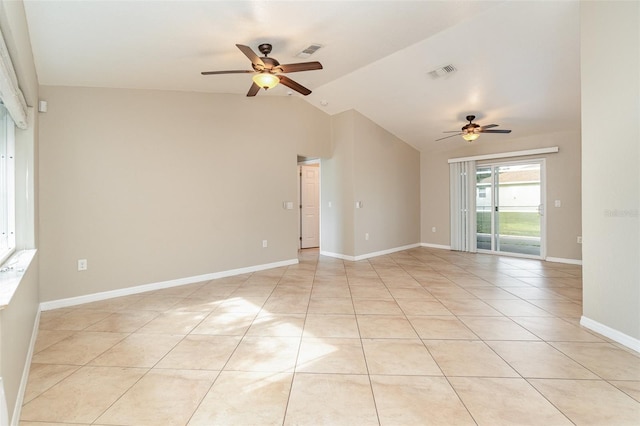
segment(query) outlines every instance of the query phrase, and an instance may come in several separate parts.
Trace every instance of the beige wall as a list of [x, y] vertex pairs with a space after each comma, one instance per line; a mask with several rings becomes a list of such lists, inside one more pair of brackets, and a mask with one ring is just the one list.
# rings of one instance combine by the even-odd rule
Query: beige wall
[[[321, 251], [354, 257], [418, 243], [420, 235], [420, 189], [420, 173], [419, 152], [352, 109], [332, 117], [332, 138], [333, 150], [331, 158], [322, 161], [322, 234]], [[363, 208], [354, 208], [357, 201], [362, 201]], [[370, 240], [364, 239], [367, 232]]]
[[[363, 202], [363, 207], [355, 210], [355, 220], [354, 235], [356, 256], [420, 243], [420, 152], [388, 132], [361, 114], [355, 112], [354, 179], [354, 200]], [[365, 233], [369, 233], [369, 240], [365, 240]]]
[[324, 252], [353, 256], [355, 252], [354, 228], [354, 121], [355, 111], [348, 111], [331, 117], [331, 141], [332, 151], [329, 156], [321, 160], [321, 231], [320, 248]]
[[[330, 135], [328, 116], [299, 99], [263, 96], [250, 99], [238, 96], [155, 91], [53, 87], [41, 87], [41, 98], [48, 100], [48, 112], [40, 117], [41, 301], [47, 301], [297, 258], [298, 231], [296, 210], [283, 210], [282, 202], [297, 200], [297, 155], [328, 156]], [[88, 259], [88, 271], [77, 272], [77, 259]], [[262, 240], [268, 240], [268, 248], [262, 248]]]
[[[331, 118], [296, 98], [246, 98], [237, 96], [171, 92], [58, 87], [41, 87], [41, 98], [48, 100], [48, 112], [41, 115], [41, 151], [40, 174], [41, 210], [41, 301], [48, 301], [296, 258], [298, 224], [296, 212], [282, 209], [282, 202], [296, 200], [296, 154], [322, 158], [322, 250], [353, 256], [419, 243], [419, 152], [353, 110]], [[88, 271], [77, 272], [77, 259], [88, 259]], [[356, 199], [364, 202], [364, 209], [354, 209]], [[263, 239], [270, 241], [267, 250], [260, 245]]]
[[584, 317], [635, 339], [635, 349], [640, 348], [640, 217], [640, 131], [639, 125], [640, 107], [640, 2], [581, 2], [582, 125], [583, 210], [584, 254], [583, 286], [584, 298], [583, 307]]
[[[8, 307], [0, 311], [0, 375], [3, 379], [9, 418], [17, 424], [18, 413], [14, 410], [18, 397], [20, 382], [25, 370], [30, 341], [38, 307], [38, 256], [36, 255], [21, 280], [20, 285]], [[37, 240], [37, 190], [34, 186], [34, 177], [37, 173], [38, 117], [31, 109], [28, 118], [29, 129], [24, 130], [16, 129], [16, 215], [17, 243], [18, 249], [34, 248]], [[38, 98], [38, 84], [22, 1], [2, 1], [0, 3], [0, 26], [18, 78], [19, 85], [29, 106], [36, 106]]]
[[[478, 155], [491, 154], [557, 146], [559, 147], [559, 153], [497, 160], [504, 161], [532, 158], [546, 158], [546, 193], [547, 257], [576, 260], [581, 259], [581, 245], [577, 243], [577, 236], [581, 236], [581, 194], [580, 131], [575, 132], [548, 134], [525, 138], [497, 135], [483, 136], [471, 145], [463, 141], [449, 142], [458, 144], [459, 148], [446, 151], [422, 152], [421, 165], [421, 183], [422, 205], [421, 211], [422, 231], [422, 242], [437, 245], [450, 246], [449, 210], [449, 170], [448, 159]], [[561, 208], [554, 207], [554, 200], [561, 200]], [[436, 233], [432, 232], [432, 227], [436, 227]]]

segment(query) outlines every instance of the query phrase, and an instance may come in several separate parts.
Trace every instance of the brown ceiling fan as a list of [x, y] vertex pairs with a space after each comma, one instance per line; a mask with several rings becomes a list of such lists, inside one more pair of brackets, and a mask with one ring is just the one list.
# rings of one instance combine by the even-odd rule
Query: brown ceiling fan
[[240, 51], [246, 55], [251, 62], [253, 70], [204, 71], [200, 74], [205, 75], [227, 74], [248, 73], [253, 73], [253, 83], [247, 94], [248, 97], [255, 96], [262, 87], [266, 90], [275, 86], [280, 83], [306, 96], [312, 91], [282, 74], [287, 73], [323, 69], [321, 63], [316, 61], [312, 62], [285, 64], [281, 64], [274, 58], [268, 57], [272, 49], [272, 44], [264, 43], [258, 46], [259, 51], [265, 56], [260, 57], [249, 47], [244, 45], [236, 44]]
[[470, 122], [462, 127], [460, 131], [446, 131], [442, 133], [456, 133], [453, 135], [448, 136], [435, 140], [438, 141], [452, 137], [461, 135], [466, 141], [471, 142], [477, 139], [480, 135], [480, 133], [497, 133], [506, 134], [511, 133], [511, 130], [488, 130], [499, 126], [496, 124], [492, 124], [481, 126], [472, 122], [476, 117], [473, 115], [469, 115], [465, 118]]

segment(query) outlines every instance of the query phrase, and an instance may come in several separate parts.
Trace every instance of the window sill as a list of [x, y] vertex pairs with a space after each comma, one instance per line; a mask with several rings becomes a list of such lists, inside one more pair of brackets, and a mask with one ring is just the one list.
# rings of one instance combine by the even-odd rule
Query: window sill
[[8, 262], [9, 258], [15, 253], [15, 248], [10, 248], [5, 250], [0, 253], [0, 265], [3, 265]]
[[13, 254], [0, 268], [0, 311], [8, 306], [20, 283], [24, 274], [29, 267], [34, 257], [37, 250], [33, 249], [28, 250], [22, 250]]

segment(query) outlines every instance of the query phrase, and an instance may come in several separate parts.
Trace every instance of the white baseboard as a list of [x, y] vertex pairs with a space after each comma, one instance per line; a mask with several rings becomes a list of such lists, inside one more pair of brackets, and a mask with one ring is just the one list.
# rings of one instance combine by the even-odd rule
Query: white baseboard
[[349, 261], [355, 261], [355, 257], [338, 253], [336, 253], [320, 250], [320, 255], [336, 258]]
[[582, 265], [582, 260], [576, 259], [559, 258], [553, 257], [546, 257], [545, 261], [551, 262], [568, 264], [577, 265]]
[[38, 334], [40, 314], [40, 309], [38, 309], [34, 322], [31, 338], [20, 383], [11, 422], [11, 426], [18, 426], [21, 414], [21, 409], [24, 402], [24, 397], [28, 380], [34, 349]]
[[[582, 265], [582, 260], [576, 259], [560, 258], [552, 257], [548, 257], [544, 260], [551, 262], [568, 264], [577, 265]], [[430, 248], [442, 249], [447, 250], [451, 250], [451, 247], [446, 245], [442, 245], [427, 243], [421, 243], [420, 246]], [[511, 256], [513, 254], [507, 254]]]
[[218, 272], [195, 276], [137, 286], [97, 293], [74, 297], [44, 302], [40, 303], [40, 310], [44, 311], [83, 304], [98, 301], [156, 290], [190, 284], [237, 275], [285, 266], [293, 265], [298, 263], [298, 258], [288, 260]]
[[582, 316], [579, 324], [606, 337], [631, 349], [640, 353], [640, 340], [630, 336], [584, 316]]
[[326, 256], [337, 258], [350, 261], [357, 261], [379, 256], [380, 256], [414, 248], [418, 247], [421, 245], [418, 243], [408, 245], [379, 251], [356, 256], [344, 255], [344, 254], [321, 251], [320, 254]]
[[414, 244], [412, 244], [394, 248], [375, 252], [370, 253], [357, 256], [355, 256], [355, 260], [357, 261], [366, 259], [379, 256], [390, 254], [397, 252], [419, 247], [420, 246], [419, 242]]
[[430, 248], [442, 249], [447, 250], [451, 250], [451, 247], [448, 245], [442, 245], [427, 243], [421, 243], [420, 246]]

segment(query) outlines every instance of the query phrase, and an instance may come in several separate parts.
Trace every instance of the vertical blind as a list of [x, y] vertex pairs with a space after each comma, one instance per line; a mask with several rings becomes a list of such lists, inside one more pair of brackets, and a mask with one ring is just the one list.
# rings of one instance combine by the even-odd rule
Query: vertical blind
[[21, 129], [27, 129], [27, 105], [23, 94], [19, 87], [16, 75], [2, 32], [0, 30], [0, 99], [7, 109], [16, 126]]
[[476, 229], [475, 197], [476, 171], [475, 161], [471, 161], [457, 162], [450, 163], [450, 227], [451, 231], [450, 240], [451, 249], [459, 251], [472, 252], [477, 252]]

